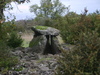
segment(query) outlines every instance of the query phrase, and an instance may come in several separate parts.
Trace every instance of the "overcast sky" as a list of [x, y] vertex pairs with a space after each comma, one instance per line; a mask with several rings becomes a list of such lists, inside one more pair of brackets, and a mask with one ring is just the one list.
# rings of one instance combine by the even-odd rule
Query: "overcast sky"
[[[70, 11], [73, 11], [79, 14], [83, 12], [85, 7], [88, 9], [88, 13], [91, 13], [97, 11], [95, 10], [100, 10], [100, 0], [60, 0], [60, 3], [61, 1], [64, 5], [69, 6], [70, 4]], [[8, 16], [9, 12], [14, 15], [16, 16], [16, 20], [27, 19], [34, 18], [35, 17], [34, 13], [30, 13], [29, 9], [31, 5], [38, 4], [40, 3], [40, 0], [30, 0], [30, 3], [26, 3], [18, 5], [16, 4], [18, 3], [11, 3], [14, 8], [12, 9], [14, 10], [9, 11], [5, 11], [5, 15]], [[10, 16], [10, 18], [14, 18], [12, 17]]]

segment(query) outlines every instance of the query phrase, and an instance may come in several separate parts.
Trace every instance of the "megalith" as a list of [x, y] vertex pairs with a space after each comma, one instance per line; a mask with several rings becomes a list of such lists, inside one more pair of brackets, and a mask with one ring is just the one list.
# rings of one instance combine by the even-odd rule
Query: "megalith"
[[34, 26], [31, 28], [34, 32], [33, 38], [29, 45], [31, 48], [32, 46], [33, 51], [38, 53], [47, 54], [49, 53], [54, 54], [60, 53], [59, 43], [58, 42], [56, 36], [58, 36], [60, 31], [57, 29], [51, 27], [43, 26]]

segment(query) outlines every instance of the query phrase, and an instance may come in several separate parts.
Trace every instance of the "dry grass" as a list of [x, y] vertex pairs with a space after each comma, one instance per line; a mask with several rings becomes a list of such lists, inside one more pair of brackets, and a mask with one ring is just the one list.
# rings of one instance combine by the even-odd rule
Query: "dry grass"
[[22, 46], [24, 47], [28, 47], [31, 40], [32, 40], [33, 36], [33, 34], [31, 33], [27, 34], [29, 33], [22, 33], [21, 36], [24, 41]]
[[21, 38], [22, 36], [22, 40], [23, 39], [26, 41], [31, 41], [33, 37], [33, 34], [29, 34], [25, 33], [27, 34], [22, 34]]

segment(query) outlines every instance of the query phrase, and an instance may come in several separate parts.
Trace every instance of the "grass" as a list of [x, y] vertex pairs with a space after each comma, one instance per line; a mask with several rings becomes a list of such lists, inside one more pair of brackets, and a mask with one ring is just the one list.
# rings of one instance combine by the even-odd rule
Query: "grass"
[[23, 69], [23, 67], [19, 67], [21, 68], [15, 68], [14, 71], [22, 71]]
[[24, 48], [29, 47], [29, 43], [31, 42], [24, 40], [22, 46], [22, 47], [26, 47]]
[[45, 30], [49, 27], [46, 26], [35, 26], [36, 29]]
[[36, 62], [39, 63], [43, 61], [50, 60], [53, 58], [42, 58]]

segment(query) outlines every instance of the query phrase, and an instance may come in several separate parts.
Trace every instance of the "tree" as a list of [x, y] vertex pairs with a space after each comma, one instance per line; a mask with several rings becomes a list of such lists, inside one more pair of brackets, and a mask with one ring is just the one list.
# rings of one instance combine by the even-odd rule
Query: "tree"
[[[24, 1], [29, 2], [29, 0], [0, 0], [0, 35], [5, 35], [4, 34], [5, 32], [6, 36], [8, 34], [6, 34], [8, 29], [6, 25], [4, 26], [3, 20], [4, 21], [5, 20], [4, 13], [5, 8], [9, 8], [10, 11], [12, 8], [13, 7], [8, 6], [12, 3], [11, 2], [23, 3], [26, 2]], [[11, 21], [10, 23], [7, 24], [12, 25]], [[5, 25], [7, 23], [6, 21]], [[0, 36], [1, 39], [2, 36]], [[10, 27], [10, 26], [9, 25], [9, 27]], [[11, 29], [10, 28], [10, 30], [11, 30]]]
[[11, 8], [13, 7], [10, 8], [9, 6], [11, 2], [23, 3], [26, 2], [24, 1], [29, 2], [29, 0], [0, 0], [0, 19], [3, 19], [4, 17], [4, 13], [3, 12], [5, 8], [13, 9]]
[[64, 13], [67, 8], [68, 7], [64, 7], [66, 6], [64, 5], [58, 0], [41, 0], [40, 5], [39, 7], [37, 4], [31, 6], [30, 8], [30, 12], [35, 12], [33, 13], [37, 16], [35, 17], [40, 17], [54, 19], [58, 17], [56, 16], [60, 16], [65, 14]]
[[[8, 37], [8, 33], [10, 33], [14, 31], [11, 31], [15, 29], [14, 20], [13, 20], [9, 22], [3, 22], [5, 21], [4, 12], [5, 8], [8, 8], [10, 11], [12, 8], [12, 6], [10, 7], [11, 2], [16, 2], [20, 4], [20, 3], [24, 3], [25, 1], [28, 2], [30, 1], [28, 0], [0, 0], [0, 33], [1, 37], [0, 35], [0, 40], [3, 40], [7, 41], [8, 39], [7, 35]], [[16, 33], [16, 35], [17, 35], [17, 34]], [[7, 40], [5, 40], [5, 39], [6, 39]]]

